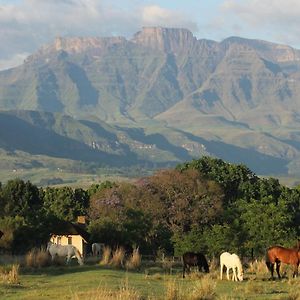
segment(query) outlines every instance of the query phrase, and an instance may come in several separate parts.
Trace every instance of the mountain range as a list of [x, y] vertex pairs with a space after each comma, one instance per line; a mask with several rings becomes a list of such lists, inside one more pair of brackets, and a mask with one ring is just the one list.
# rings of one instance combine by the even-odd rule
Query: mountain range
[[110, 166], [144, 165], [154, 167], [168, 166], [204, 155], [213, 155], [232, 162], [245, 164], [260, 175], [282, 174], [299, 175], [300, 151], [300, 51], [289, 46], [259, 40], [231, 37], [219, 42], [197, 38], [187, 29], [146, 27], [129, 39], [122, 37], [57, 37], [53, 43], [44, 46], [26, 59], [21, 66], [0, 72], [0, 147], [2, 155], [7, 156], [28, 153], [36, 163], [39, 155]]

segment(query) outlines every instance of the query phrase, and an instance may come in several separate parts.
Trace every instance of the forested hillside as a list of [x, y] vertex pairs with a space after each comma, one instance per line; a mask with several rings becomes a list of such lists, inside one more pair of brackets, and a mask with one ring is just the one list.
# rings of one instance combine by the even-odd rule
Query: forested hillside
[[178, 255], [188, 250], [203, 251], [212, 256], [218, 255], [222, 250], [234, 251], [242, 255], [250, 256], [252, 248], [256, 257], [263, 255], [267, 247], [274, 244], [293, 246], [300, 234], [300, 192], [298, 188], [291, 189], [281, 185], [275, 178], [260, 178], [244, 165], [229, 164], [219, 159], [204, 157], [181, 165], [174, 169], [161, 170], [152, 176], [138, 179], [135, 183], [115, 182], [105, 182], [91, 186], [86, 190], [78, 188], [74, 190], [69, 187], [55, 188], [38, 188], [29, 182], [18, 180], [12, 180], [1, 186], [0, 195], [0, 204], [2, 208], [0, 215], [0, 229], [4, 234], [0, 241], [0, 247], [5, 251], [24, 252], [34, 246], [38, 246], [46, 242], [51, 231], [61, 221], [76, 221], [77, 215], [86, 215], [89, 221], [88, 229], [92, 241], [102, 242], [111, 246], [122, 245], [126, 247], [139, 246], [143, 254], [155, 254], [159, 251]]

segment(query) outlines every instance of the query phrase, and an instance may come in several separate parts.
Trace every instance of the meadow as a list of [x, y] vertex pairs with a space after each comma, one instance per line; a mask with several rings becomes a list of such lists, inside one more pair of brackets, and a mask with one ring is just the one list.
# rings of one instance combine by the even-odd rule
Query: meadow
[[179, 300], [188, 299], [192, 300], [201, 299], [278, 299], [295, 300], [300, 299], [300, 279], [292, 279], [289, 269], [284, 268], [282, 273], [286, 273], [286, 277], [281, 280], [269, 280], [269, 275], [262, 261], [254, 265], [249, 265], [245, 272], [245, 280], [241, 282], [235, 282], [219, 279], [219, 269], [216, 263], [209, 274], [193, 272], [183, 280], [182, 276], [180, 262], [174, 264], [164, 265], [158, 262], [143, 262], [139, 269], [132, 271], [103, 266], [98, 263], [88, 264], [81, 267], [72, 262], [71, 266], [51, 266], [43, 268], [21, 268], [17, 277], [14, 282], [8, 282], [0, 278], [0, 299], [81, 299], [133, 299], [152, 299]]

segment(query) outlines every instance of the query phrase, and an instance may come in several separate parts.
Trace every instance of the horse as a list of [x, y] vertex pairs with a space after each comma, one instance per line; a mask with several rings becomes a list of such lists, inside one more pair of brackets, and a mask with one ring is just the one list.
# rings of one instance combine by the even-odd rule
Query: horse
[[[221, 266], [220, 273], [220, 278], [222, 281], [223, 271], [223, 267], [226, 266], [227, 275], [227, 279], [230, 280], [229, 275], [229, 270], [232, 269], [233, 271], [232, 281], [243, 281], [243, 271], [242, 264], [239, 257], [235, 253], [231, 254], [227, 252], [223, 252], [220, 256], [220, 268]], [[236, 270], [237, 268], [237, 272], [236, 274]]]
[[0, 240], [1, 238], [4, 234], [0, 229]]
[[300, 263], [300, 239], [296, 248], [287, 248], [279, 246], [274, 246], [267, 249], [266, 258], [266, 264], [268, 268], [271, 273], [271, 278], [274, 279], [274, 266], [276, 262], [276, 271], [279, 279], [281, 278], [280, 273], [280, 264], [282, 263], [289, 264], [293, 265], [294, 269], [293, 273], [293, 277], [297, 277], [298, 275], [298, 267]]
[[83, 260], [81, 255], [78, 249], [74, 246], [69, 244], [70, 245], [58, 245], [48, 241], [47, 250], [51, 256], [53, 262], [56, 255], [57, 255], [60, 257], [67, 257], [66, 263], [68, 264], [72, 257], [75, 256], [77, 259], [79, 264], [82, 265], [83, 265]]
[[99, 243], [93, 243], [92, 246], [92, 255], [95, 256], [100, 256], [101, 254], [101, 252], [103, 244]]
[[190, 270], [190, 267], [194, 266], [198, 266], [199, 273], [202, 269], [203, 268], [206, 273], [209, 273], [209, 266], [207, 261], [205, 257], [202, 253], [187, 252], [185, 253], [184, 253], [182, 257], [183, 261], [183, 278], [185, 278], [185, 273], [186, 269], [189, 273]]

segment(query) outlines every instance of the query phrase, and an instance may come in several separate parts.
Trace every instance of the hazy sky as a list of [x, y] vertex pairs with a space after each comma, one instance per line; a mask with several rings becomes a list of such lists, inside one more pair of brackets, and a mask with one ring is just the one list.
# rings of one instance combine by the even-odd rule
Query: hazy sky
[[0, 69], [4, 69], [21, 63], [27, 55], [34, 52], [42, 45], [50, 42], [57, 36], [103, 36], [120, 35], [130, 38], [143, 26], [185, 27], [191, 30], [197, 38], [205, 38], [220, 41], [229, 36], [240, 36], [248, 38], [256, 38], [290, 45], [300, 49], [300, 0], [294, 0], [167, 0], [161, 1], [139, 0], [0, 0]]

